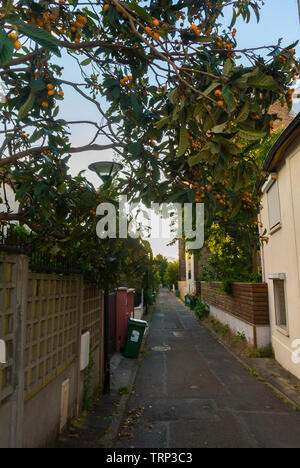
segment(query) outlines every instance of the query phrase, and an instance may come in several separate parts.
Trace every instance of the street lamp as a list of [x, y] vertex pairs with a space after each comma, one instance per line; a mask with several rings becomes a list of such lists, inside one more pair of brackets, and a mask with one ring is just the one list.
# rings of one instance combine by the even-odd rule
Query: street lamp
[[[109, 299], [109, 287], [107, 286], [104, 293], [104, 378], [103, 393], [108, 394], [110, 391], [110, 362], [109, 353], [110, 331], [110, 322]], [[113, 178], [119, 170], [121, 170], [123, 166], [116, 162], [100, 161], [102, 162], [96, 162], [90, 165], [89, 164], [89, 169], [97, 174], [104, 184], [108, 184]]]
[[123, 166], [116, 162], [103, 161], [99, 162], [96, 162], [89, 165], [88, 168], [92, 171], [96, 173], [99, 177], [105, 183], [109, 181], [115, 176], [118, 171], [122, 169]]

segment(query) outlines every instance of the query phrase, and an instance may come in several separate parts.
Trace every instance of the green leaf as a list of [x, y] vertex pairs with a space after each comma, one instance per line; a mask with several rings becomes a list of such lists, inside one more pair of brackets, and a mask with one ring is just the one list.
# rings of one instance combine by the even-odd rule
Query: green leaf
[[138, 119], [141, 117], [142, 111], [142, 107], [141, 107], [135, 94], [133, 93], [131, 93], [130, 97], [131, 105], [133, 110], [133, 114], [136, 119]]
[[151, 15], [146, 12], [143, 8], [138, 5], [137, 5], [135, 1], [130, 2], [132, 3], [126, 5], [126, 7], [137, 13], [138, 16], [147, 21], [151, 22], [153, 18], [152, 17]]
[[279, 86], [273, 77], [269, 75], [259, 74], [258, 76], [250, 78], [248, 81], [248, 85], [254, 87], [268, 89], [277, 89], [280, 87]]
[[46, 87], [46, 83], [44, 81], [40, 80], [32, 80], [30, 83], [30, 87], [33, 93], [38, 93], [40, 91], [44, 90]]
[[166, 116], [164, 117], [160, 120], [154, 124], [158, 129], [160, 129], [164, 127], [168, 122], [169, 120], [170, 122], [170, 116]]
[[33, 40], [38, 44], [54, 53], [57, 56], [61, 57], [60, 48], [60, 44], [59, 40], [54, 37], [51, 33], [41, 28], [37, 27], [33, 25], [26, 24], [26, 23], [19, 19], [15, 19], [11, 21], [13, 25], [14, 24], [18, 25], [18, 29], [26, 36]]
[[247, 103], [246, 101], [240, 112], [236, 120], [236, 123], [242, 122], [246, 120], [248, 117], [250, 110], [248, 101]]
[[33, 143], [37, 141], [44, 136], [44, 130], [42, 129], [36, 129], [33, 133], [29, 140], [30, 143]]
[[185, 126], [186, 125], [182, 125], [180, 129], [180, 138], [178, 150], [176, 156], [177, 158], [182, 156], [185, 152], [187, 148], [188, 144], [188, 132]]
[[252, 7], [256, 16], [257, 22], [258, 24], [260, 20], [260, 18], [259, 9], [257, 5], [255, 5], [251, 4]]
[[228, 105], [231, 108], [235, 107], [234, 95], [233, 94], [231, 90], [228, 86], [225, 86], [222, 90], [223, 97], [225, 101]]
[[35, 97], [35, 93], [31, 92], [28, 97], [25, 103], [20, 107], [18, 115], [18, 118], [21, 120], [26, 117], [31, 110], [34, 104], [36, 96]]
[[0, 65], [4, 66], [5, 65], [12, 59], [14, 51], [14, 44], [12, 40], [6, 35], [5, 31], [1, 28], [0, 31]]
[[212, 132], [217, 134], [218, 133], [224, 133], [225, 127], [226, 129], [227, 122], [223, 123], [219, 125], [214, 126], [211, 130]]
[[208, 95], [220, 85], [220, 83], [216, 81], [213, 81], [203, 93], [203, 94]]
[[223, 70], [224, 75], [229, 75], [233, 68], [233, 63], [231, 59], [229, 58], [225, 61], [224, 65]]
[[143, 149], [143, 146], [141, 142], [139, 140], [138, 142], [134, 142], [130, 143], [128, 147], [128, 151], [135, 156], [139, 156], [141, 153]]
[[233, 15], [231, 23], [229, 27], [230, 29], [233, 28], [234, 24], [235, 25], [237, 17], [237, 14], [235, 9], [233, 9]]
[[17, 201], [21, 200], [22, 196], [28, 191], [30, 191], [31, 186], [31, 182], [26, 182], [28, 183], [23, 183], [21, 187], [16, 193], [15, 197]]
[[175, 88], [167, 94], [168, 97], [171, 103], [174, 104], [176, 103], [176, 99], [178, 94], [179, 89], [177, 88]]
[[197, 154], [190, 157], [189, 156], [188, 163], [190, 167], [191, 167], [197, 164], [202, 160], [201, 153], [202, 152], [198, 153]]
[[90, 64], [92, 60], [91, 58], [88, 58], [84, 60], [79, 64], [82, 66], [86, 66]]
[[203, 37], [199, 37], [198, 36], [197, 41], [203, 43], [208, 43], [213, 42], [214, 38], [210, 36], [201, 36]]
[[35, 186], [34, 193], [38, 198], [42, 193], [44, 193], [42, 192], [48, 191], [48, 187], [44, 182], [40, 182]]
[[240, 136], [245, 139], [250, 141], [255, 140], [259, 140], [263, 138], [267, 135], [267, 132], [265, 131], [260, 131], [249, 128], [251, 127], [247, 128], [245, 125], [244, 128], [240, 128], [238, 129], [239, 133]]
[[57, 117], [57, 116], [59, 112], [59, 106], [57, 106], [54, 111], [53, 114], [53, 118]]

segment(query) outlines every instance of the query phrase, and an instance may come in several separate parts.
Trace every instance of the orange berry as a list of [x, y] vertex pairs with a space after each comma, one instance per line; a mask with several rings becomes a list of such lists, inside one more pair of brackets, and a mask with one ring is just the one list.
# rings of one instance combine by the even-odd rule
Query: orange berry
[[11, 33], [7, 35], [9, 36], [8, 37], [14, 40], [17, 40], [18, 36], [16, 33]]
[[48, 108], [49, 104], [45, 101], [44, 100], [41, 104], [43, 108]]
[[222, 91], [220, 90], [215, 90], [214, 93], [215, 96], [222, 96]]
[[154, 18], [153, 23], [155, 26], [159, 26], [160, 22], [159, 24], [159, 20], [155, 19]]
[[154, 33], [153, 37], [157, 40], [159, 40], [160, 37], [158, 33]]
[[14, 42], [14, 47], [16, 50], [20, 50], [22, 46], [21, 42], [17, 40], [17, 41]]
[[46, 86], [48, 90], [49, 90], [53, 89], [53, 85], [50, 83], [49, 82]]
[[48, 91], [48, 95], [51, 96], [55, 94], [55, 90], [53, 89]]
[[105, 4], [104, 6], [104, 10], [107, 11], [109, 10], [110, 6], [109, 4]]

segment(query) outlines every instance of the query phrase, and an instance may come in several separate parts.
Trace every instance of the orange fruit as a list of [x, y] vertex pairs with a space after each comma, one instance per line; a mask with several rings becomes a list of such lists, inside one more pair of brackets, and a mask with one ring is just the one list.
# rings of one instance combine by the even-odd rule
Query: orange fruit
[[14, 47], [16, 50], [20, 50], [22, 46], [21, 42], [17, 40], [17, 41], [14, 42]]

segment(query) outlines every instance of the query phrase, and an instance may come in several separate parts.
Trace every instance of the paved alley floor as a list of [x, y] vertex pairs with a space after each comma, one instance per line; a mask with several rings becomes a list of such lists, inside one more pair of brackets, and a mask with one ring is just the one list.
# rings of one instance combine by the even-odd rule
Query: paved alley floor
[[230, 448], [267, 447], [300, 448], [300, 413], [293, 410], [253, 376], [209, 333], [173, 295], [166, 290], [161, 290], [151, 324], [147, 344], [148, 352], [145, 356], [137, 375], [135, 391], [130, 400], [128, 409], [115, 448], [185, 448], [226, 447]]

